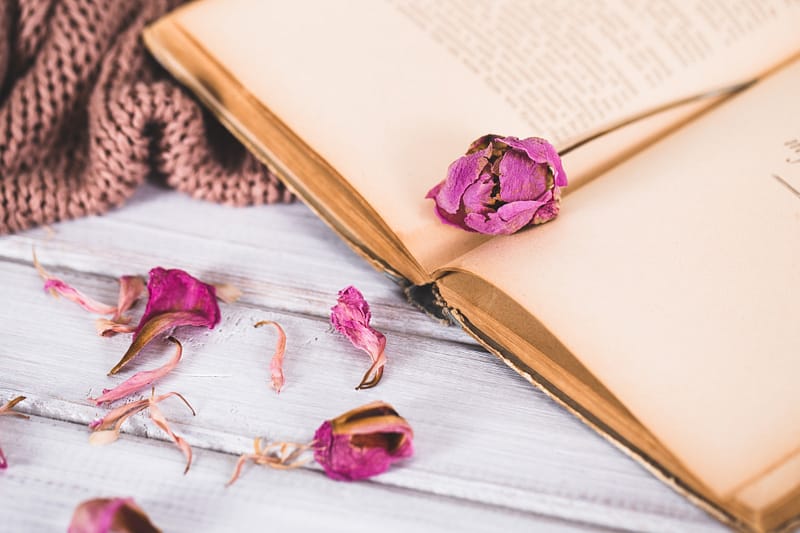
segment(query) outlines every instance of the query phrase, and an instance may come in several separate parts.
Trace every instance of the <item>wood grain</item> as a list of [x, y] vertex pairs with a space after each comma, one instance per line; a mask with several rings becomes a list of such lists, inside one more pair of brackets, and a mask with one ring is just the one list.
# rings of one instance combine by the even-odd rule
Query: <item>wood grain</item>
[[75, 506], [84, 500], [96, 497], [132, 496], [164, 531], [318, 531], [373, 532], [383, 524], [393, 524], [392, 530], [409, 530], [423, 523], [429, 531], [484, 531], [487, 525], [504, 529], [536, 526], [557, 532], [592, 531], [590, 526], [567, 523], [516, 511], [486, 505], [465, 505], [461, 500], [368, 483], [336, 483], [315, 472], [299, 471], [287, 472], [256, 468], [248, 469], [236, 484], [226, 489], [224, 485], [236, 459], [223, 453], [206, 452], [196, 470], [183, 477], [181, 465], [171, 446], [145, 438], [127, 438], [108, 448], [93, 448], [87, 444], [85, 432], [68, 423], [35, 417], [30, 421], [14, 421], [8, 425], [20, 437], [5, 447], [13, 462], [11, 468], [3, 474], [3, 512], [3, 530], [26, 533], [64, 531]]
[[[367, 502], [378, 502], [366, 515], [397, 531], [415, 524], [431, 529], [485, 530], [487, 523], [509, 529], [599, 527], [641, 531], [718, 531], [723, 528], [567, 414], [457, 329], [445, 327], [410, 307], [395, 284], [363, 263], [302, 205], [235, 209], [193, 201], [179, 194], [146, 186], [130, 205], [105, 217], [80, 220], [0, 239], [0, 286], [5, 304], [0, 307], [3, 341], [0, 345], [0, 401], [17, 394], [29, 396], [19, 409], [36, 416], [32, 422], [0, 420], [0, 439], [12, 465], [0, 482], [13, 488], [14, 502], [0, 497], [0, 515], [12, 515], [21, 530], [53, 528], [49, 517], [24, 518], [41, 502], [43, 487], [52, 486], [47, 505], [61, 524], [77, 500], [111, 492], [135, 494], [170, 531], [194, 530], [194, 510], [203, 531], [241, 525], [242, 531], [269, 519], [296, 528], [348, 530]], [[115, 301], [117, 275], [141, 273], [156, 265], [184, 268], [207, 281], [234, 283], [246, 292], [240, 303], [222, 306], [223, 322], [213, 331], [185, 328], [175, 333], [184, 344], [184, 361], [156, 388], [182, 392], [198, 411], [194, 418], [180, 404], [164, 404], [164, 412], [195, 449], [196, 461], [187, 477], [180, 476], [182, 457], [143, 416], [128, 421], [121, 441], [103, 449], [88, 446], [85, 424], [105, 411], [86, 400], [138, 370], [161, 365], [172, 349], [164, 343], [148, 349], [117, 377], [105, 376], [130, 342], [126, 336], [97, 338], [91, 317], [72, 303], [47, 296], [29, 260], [33, 244], [46, 268], [101, 300]], [[368, 483], [334, 484], [313, 467], [290, 473], [251, 472], [229, 493], [221, 489], [237, 454], [249, 450], [252, 437], [307, 441], [322, 421], [375, 398], [391, 402], [415, 427], [415, 458]], [[374, 326], [387, 333], [389, 361], [383, 383], [370, 391], [353, 391], [369, 359], [329, 329], [327, 316], [338, 289], [350, 284], [358, 285], [373, 306]], [[251, 327], [262, 319], [277, 320], [287, 332], [286, 386], [280, 396], [270, 389], [268, 363], [275, 341], [274, 331]]]

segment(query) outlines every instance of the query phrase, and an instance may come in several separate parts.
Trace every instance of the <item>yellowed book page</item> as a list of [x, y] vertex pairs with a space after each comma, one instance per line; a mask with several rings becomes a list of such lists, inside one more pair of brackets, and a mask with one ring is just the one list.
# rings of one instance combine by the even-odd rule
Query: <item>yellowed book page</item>
[[[329, 1], [205, 0], [179, 12], [178, 21], [250, 91], [333, 166], [373, 205], [422, 265], [429, 270], [475, 245], [480, 238], [439, 224], [424, 193], [445, 175], [448, 163], [464, 151], [472, 139], [489, 132], [528, 137], [536, 134], [563, 143], [587, 130], [655, 104], [753, 76], [784, 59], [800, 46], [800, 5], [782, 0], [700, 0], [641, 2], [614, 0], [591, 2], [555, 1]], [[579, 176], [581, 168], [573, 167], [569, 172]]]
[[619, 166], [565, 199], [560, 217], [553, 222], [508, 238], [493, 239], [461, 259], [457, 265], [481, 276], [515, 298], [557, 336], [655, 436], [724, 501], [742, 490], [742, 500], [763, 503], [769, 487], [788, 488], [776, 481], [754, 488], [753, 480], [773, 472], [796, 453], [800, 443], [800, 402], [797, 395], [800, 372], [800, 237], [800, 60]]

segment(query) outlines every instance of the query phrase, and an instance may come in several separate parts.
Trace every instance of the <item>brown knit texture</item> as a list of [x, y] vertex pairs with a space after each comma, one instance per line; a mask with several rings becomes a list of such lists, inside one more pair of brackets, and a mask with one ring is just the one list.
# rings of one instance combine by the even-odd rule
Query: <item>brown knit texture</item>
[[0, 0], [0, 235], [51, 222], [105, 212], [124, 203], [145, 180], [152, 179], [199, 198], [236, 206], [290, 201], [291, 195], [276, 178], [232, 137], [153, 61], [146, 51], [140, 37], [143, 27], [181, 2], [173, 0]]

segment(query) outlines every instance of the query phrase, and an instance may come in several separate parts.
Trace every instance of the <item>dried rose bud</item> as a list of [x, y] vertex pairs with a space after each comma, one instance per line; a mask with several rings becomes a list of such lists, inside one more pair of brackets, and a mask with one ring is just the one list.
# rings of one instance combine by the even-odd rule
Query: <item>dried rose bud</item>
[[74, 512], [67, 533], [159, 533], [160, 531], [131, 498], [99, 498], [86, 501], [77, 506]]
[[322, 466], [329, 477], [339, 480], [357, 480], [367, 478], [385, 472], [394, 461], [409, 457], [413, 454], [413, 432], [409, 424], [389, 404], [378, 401], [357, 408], [325, 422], [317, 429], [313, 443], [315, 460]]
[[385, 350], [386, 340], [385, 336], [370, 326], [371, 314], [369, 306], [360, 291], [353, 286], [349, 286], [338, 293], [337, 303], [331, 310], [331, 324], [355, 346], [366, 352], [370, 357], [372, 364], [365, 373], [357, 389], [364, 389], [373, 387], [379, 383], [383, 374], [383, 369], [386, 362]]
[[149, 297], [146, 309], [134, 333], [134, 340], [127, 351], [110, 373], [115, 374], [140, 352], [146, 344], [160, 334], [179, 326], [204, 326], [212, 329], [220, 322], [220, 312], [214, 287], [195, 278], [184, 271], [177, 269], [166, 270], [160, 267], [151, 269], [147, 286]]
[[534, 137], [521, 140], [515, 137], [503, 137], [496, 135], [486, 135], [474, 141], [465, 154], [450, 165], [446, 178], [429, 191], [425, 198], [434, 198], [436, 214], [442, 222], [470, 231], [491, 235], [511, 234], [528, 225], [540, 224], [553, 219], [559, 214], [560, 188], [567, 186], [567, 179], [558, 154], [552, 145], [543, 139]]

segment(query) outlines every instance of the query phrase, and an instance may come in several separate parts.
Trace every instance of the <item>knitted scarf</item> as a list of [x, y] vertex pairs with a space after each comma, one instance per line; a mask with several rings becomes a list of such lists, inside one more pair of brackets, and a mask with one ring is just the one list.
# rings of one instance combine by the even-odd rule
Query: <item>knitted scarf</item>
[[163, 183], [196, 197], [235, 206], [290, 201], [291, 195], [274, 176], [203, 110], [199, 104], [158, 66], [144, 49], [140, 36], [144, 26], [179, 4], [181, 0], [0, 0], [0, 235], [39, 225], [103, 212], [123, 204], [147, 178]]

